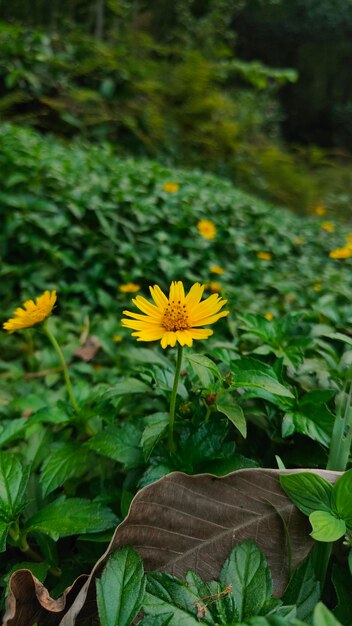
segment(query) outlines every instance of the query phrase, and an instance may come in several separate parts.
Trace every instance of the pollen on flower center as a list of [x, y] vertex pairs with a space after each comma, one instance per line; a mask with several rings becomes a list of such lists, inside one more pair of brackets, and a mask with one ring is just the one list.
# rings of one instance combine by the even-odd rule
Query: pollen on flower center
[[176, 302], [173, 299], [167, 306], [162, 319], [162, 326], [169, 332], [174, 332], [178, 330], [186, 330], [190, 328], [188, 316], [187, 309], [185, 304], [181, 304], [181, 301]]

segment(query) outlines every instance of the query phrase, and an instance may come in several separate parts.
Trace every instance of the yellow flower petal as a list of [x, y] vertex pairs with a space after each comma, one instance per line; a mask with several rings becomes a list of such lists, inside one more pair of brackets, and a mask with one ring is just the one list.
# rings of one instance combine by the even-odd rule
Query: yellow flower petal
[[173, 281], [170, 286], [168, 299], [157, 284], [150, 288], [150, 292], [155, 304], [149, 302], [141, 296], [137, 296], [133, 301], [137, 308], [141, 310], [143, 314], [127, 311], [123, 313], [128, 317], [121, 320], [122, 325], [135, 331], [131, 334], [136, 337], [138, 341], [149, 341], [160, 340], [162, 348], [169, 346], [174, 347], [177, 341], [180, 345], [192, 346], [193, 339], [206, 339], [212, 334], [213, 330], [198, 327], [214, 323], [222, 317], [228, 315], [229, 311], [220, 311], [227, 301], [215, 294], [201, 302], [204, 286], [197, 283], [193, 285], [187, 295], [185, 295], [183, 283], [179, 281]]
[[11, 333], [23, 329], [30, 327], [43, 321], [50, 315], [57, 299], [56, 291], [51, 291], [46, 290], [42, 295], [36, 298], [35, 302], [32, 300], [28, 300], [24, 303], [23, 308], [17, 308], [14, 313], [14, 317], [10, 319], [2, 325], [4, 329]]

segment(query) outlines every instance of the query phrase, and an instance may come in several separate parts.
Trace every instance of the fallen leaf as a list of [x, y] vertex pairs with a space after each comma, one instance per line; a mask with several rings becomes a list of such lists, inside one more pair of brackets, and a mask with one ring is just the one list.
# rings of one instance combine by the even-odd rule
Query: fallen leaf
[[74, 356], [75, 356], [86, 362], [88, 362], [92, 360], [100, 349], [101, 345], [99, 338], [96, 336], [89, 336], [85, 341], [83, 345], [78, 348], [74, 352]]

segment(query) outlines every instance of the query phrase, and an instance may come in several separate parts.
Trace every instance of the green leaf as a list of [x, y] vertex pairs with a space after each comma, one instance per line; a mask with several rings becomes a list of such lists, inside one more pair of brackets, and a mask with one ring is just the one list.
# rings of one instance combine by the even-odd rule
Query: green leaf
[[8, 531], [10, 526], [9, 522], [0, 519], [0, 552], [1, 552], [5, 551], [6, 547], [6, 543]]
[[97, 453], [119, 462], [127, 469], [131, 469], [142, 464], [144, 460], [141, 448], [141, 431], [140, 426], [137, 426], [131, 422], [127, 421], [116, 425], [111, 426], [91, 438], [87, 444], [89, 448], [95, 450]]
[[332, 485], [327, 481], [316, 474], [308, 472], [301, 472], [293, 474], [280, 474], [280, 484], [293, 503], [304, 513], [308, 515], [317, 510], [331, 512]]
[[13, 453], [7, 452], [0, 452], [0, 517], [7, 521], [11, 521], [17, 518], [25, 505], [25, 492], [29, 476], [29, 466], [23, 466], [18, 456]]
[[147, 461], [154, 447], [158, 442], [167, 429], [168, 425], [169, 418], [167, 413], [159, 412], [148, 416], [145, 420], [147, 424], [143, 432], [140, 443], [143, 449], [144, 457]]
[[297, 618], [301, 619], [310, 620], [312, 616], [313, 609], [320, 598], [320, 583], [316, 580], [311, 558], [308, 558], [294, 573], [284, 594], [281, 600], [286, 604], [293, 604], [296, 606], [297, 614]]
[[314, 611], [313, 618], [313, 626], [343, 626], [333, 615], [322, 603], [318, 603]]
[[25, 526], [27, 532], [39, 531], [55, 539], [76, 534], [99, 532], [112, 527], [117, 524], [118, 520], [112, 511], [108, 508], [99, 503], [81, 498], [69, 498], [67, 499], [63, 496], [44, 507], [28, 520]]
[[0, 447], [3, 446], [20, 437], [28, 425], [28, 419], [23, 417], [24, 418], [20, 418], [7, 421], [3, 421], [0, 425]]
[[234, 604], [234, 614], [232, 619], [243, 620], [259, 613], [272, 594], [272, 582], [271, 575], [266, 560], [264, 556], [253, 541], [248, 540], [233, 548], [230, 556], [225, 563], [221, 571], [220, 580], [224, 585], [232, 584], [231, 594]]
[[[147, 574], [147, 590], [143, 604], [143, 609], [146, 615], [156, 616], [163, 616], [166, 620], [172, 615], [171, 619], [168, 623], [172, 626], [199, 626], [196, 604], [200, 598], [196, 591], [188, 586], [187, 582], [167, 574], [159, 572], [156, 572]], [[214, 625], [214, 622], [209, 615], [206, 624]]]
[[344, 520], [338, 518], [326, 511], [316, 510], [309, 515], [309, 519], [312, 526], [313, 530], [310, 534], [314, 540], [325, 542], [332, 542], [341, 538], [346, 532], [346, 525]]
[[345, 520], [347, 526], [352, 530], [352, 468], [343, 474], [336, 482], [333, 488], [332, 494], [333, 506], [334, 510], [341, 519]]
[[58, 487], [64, 484], [69, 478], [78, 477], [84, 474], [89, 468], [91, 460], [89, 450], [81, 444], [77, 443], [56, 443], [50, 450], [50, 454], [42, 464], [40, 480], [42, 487], [43, 495], [46, 496]]
[[294, 397], [291, 391], [273, 378], [264, 373], [258, 372], [254, 370], [246, 370], [246, 371], [237, 373], [235, 381], [231, 382], [232, 386], [237, 388], [252, 389], [259, 389], [282, 397], [293, 398]]
[[103, 571], [101, 578], [96, 581], [98, 610], [101, 626], [130, 626], [141, 607], [145, 591], [145, 580], [143, 567], [143, 563], [140, 556], [131, 548], [126, 547], [115, 552], [109, 559]]
[[339, 562], [339, 565], [334, 564], [332, 570], [332, 581], [335, 589], [338, 602], [333, 612], [335, 617], [345, 624], [351, 624], [351, 589], [352, 577], [347, 567], [343, 566]]
[[104, 393], [104, 398], [112, 399], [124, 395], [133, 394], [146, 394], [150, 393], [150, 388], [143, 382], [137, 379], [133, 378], [127, 378], [112, 386], [109, 390]]
[[322, 404], [307, 403], [302, 405], [296, 410], [287, 411], [284, 417], [282, 430], [284, 436], [288, 436], [295, 431], [305, 435], [327, 447], [329, 446], [333, 426], [335, 418], [326, 406]]
[[247, 434], [247, 429], [246, 420], [242, 408], [230, 397], [225, 395], [220, 397], [219, 401], [216, 402], [216, 409], [220, 412], [226, 415], [226, 416], [239, 431], [245, 439]]
[[219, 379], [221, 379], [221, 375], [216, 365], [212, 360], [205, 356], [197, 353], [187, 354], [187, 359], [190, 363], [194, 371], [200, 380], [201, 383], [204, 388], [208, 388], [212, 384], [214, 380], [214, 376]]

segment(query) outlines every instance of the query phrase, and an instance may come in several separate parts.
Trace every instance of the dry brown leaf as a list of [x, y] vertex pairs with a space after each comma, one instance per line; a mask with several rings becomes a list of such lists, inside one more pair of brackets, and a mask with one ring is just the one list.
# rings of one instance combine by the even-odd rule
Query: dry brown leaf
[[99, 338], [96, 336], [89, 336], [85, 341], [83, 345], [78, 348], [74, 352], [74, 356], [75, 356], [86, 362], [88, 362], [92, 360], [100, 349], [101, 345]]
[[[60, 621], [51, 621], [50, 608], [44, 605], [45, 612], [38, 622], [38, 626], [92, 626], [98, 623], [94, 580], [100, 573], [110, 554], [123, 546], [130, 545], [135, 547], [143, 558], [145, 571], [160, 570], [182, 577], [188, 569], [193, 569], [205, 580], [216, 579], [223, 563], [228, 556], [233, 546], [249, 538], [253, 539], [266, 556], [272, 573], [275, 595], [281, 595], [288, 581], [287, 550], [285, 523], [290, 536], [293, 569], [304, 560], [311, 547], [310, 527], [307, 517], [299, 512], [280, 487], [279, 476], [284, 471], [257, 468], [237, 471], [223, 477], [216, 477], [208, 474], [191, 476], [178, 472], [172, 473], [139, 491], [133, 500], [128, 516], [116, 530], [108, 549], [97, 563], [81, 589], [74, 583], [71, 589], [79, 593], [69, 606], [67, 602]], [[2, 626], [30, 626], [31, 622], [20, 619], [16, 603], [21, 602], [21, 594], [16, 578], [22, 575], [17, 571], [11, 578], [10, 602], [12, 607], [13, 622], [6, 618]], [[339, 477], [340, 473], [314, 470], [332, 483]], [[41, 603], [41, 599], [33, 597], [33, 602]], [[303, 470], [284, 470], [289, 473]], [[20, 594], [15, 595], [14, 586]]]

